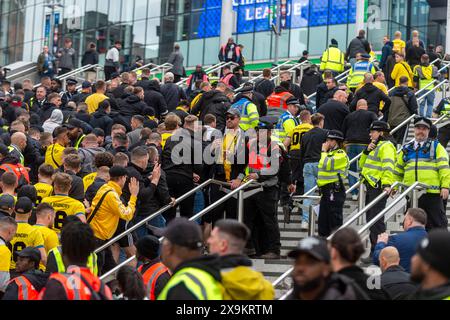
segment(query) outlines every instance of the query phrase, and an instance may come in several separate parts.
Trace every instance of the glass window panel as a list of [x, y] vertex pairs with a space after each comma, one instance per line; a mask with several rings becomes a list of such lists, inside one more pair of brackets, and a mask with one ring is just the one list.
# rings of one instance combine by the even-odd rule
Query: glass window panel
[[147, 45], [145, 48], [145, 60], [159, 57], [159, 46], [158, 44], [155, 44], [151, 45]]
[[[285, 30], [282, 34], [279, 39], [279, 53], [278, 57], [281, 58], [285, 58], [289, 56], [289, 31]], [[276, 57], [275, 56], [275, 37], [273, 38], [272, 53], [272, 58]]]
[[358, 0], [349, 0], [348, 13], [348, 23], [356, 23], [356, 1]]
[[310, 55], [319, 55], [323, 53], [327, 46], [327, 28], [328, 27], [325, 26], [321, 27], [314, 27], [310, 28], [309, 41], [310, 39], [308, 49]]
[[206, 0], [192, 0], [191, 3], [191, 10], [197, 10], [202, 9], [206, 7]]
[[383, 37], [387, 34], [388, 26], [388, 22], [386, 21], [381, 21], [380, 24], [380, 28], [376, 29], [376, 28], [369, 29], [367, 34], [369, 42], [371, 43], [374, 51], [381, 51], [382, 48], [384, 44], [383, 43]]
[[205, 48], [203, 65], [213, 65], [217, 63], [218, 59], [218, 55], [220, 44], [220, 38], [218, 37], [212, 37], [214, 38], [209, 38], [205, 39]]
[[301, 56], [303, 51], [307, 49], [308, 43], [308, 31], [305, 27], [301, 29], [294, 29], [290, 31], [290, 41], [289, 56], [292, 57], [299, 57]]
[[201, 18], [202, 12], [192, 12], [190, 15], [190, 39], [193, 39], [200, 38], [199, 34], [200, 35], [204, 34], [204, 22]]
[[326, 25], [328, 20], [328, 0], [312, 0], [310, 3], [310, 12], [309, 25], [312, 26], [317, 26]]
[[193, 40], [189, 41], [189, 53], [188, 62], [187, 66], [194, 66], [198, 64], [202, 64], [203, 60], [203, 56], [204, 40], [202, 39], [196, 39], [198, 40]]
[[134, 8], [135, 4], [134, 5], [134, 0], [125, 0], [123, 1], [122, 1], [121, 20], [122, 22], [126, 22], [134, 20], [133, 19]]
[[253, 59], [256, 60], [265, 60], [270, 59], [270, 55], [271, 39], [271, 33], [269, 32], [257, 32], [259, 33], [255, 33], [254, 50]]
[[309, 12], [309, 0], [292, 0], [291, 14], [290, 21], [291, 28], [297, 28], [304, 27], [308, 26]]
[[245, 16], [244, 20], [249, 24], [250, 27], [251, 23], [251, 19], [249, 22], [249, 19], [253, 18], [254, 20], [254, 24], [255, 32], [260, 31], [268, 31], [271, 27], [269, 19], [269, 7], [267, 3], [263, 3], [259, 4], [256, 4], [254, 10], [252, 9], [247, 9], [245, 12]]
[[198, 35], [200, 38], [205, 37], [212, 37], [219, 36], [220, 34], [221, 14], [221, 10], [220, 8], [218, 9], [209, 9], [205, 11], [202, 11], [200, 19], [200, 23], [203, 24], [204, 28], [199, 30], [199, 35]]
[[158, 31], [160, 26], [160, 19], [148, 19], [147, 22], [147, 28], [146, 39], [145, 43], [148, 44], [154, 44], [159, 42], [159, 35]]
[[339, 49], [343, 51], [345, 53], [347, 46], [347, 26], [346, 24], [344, 25], [337, 25], [329, 26], [328, 35], [328, 41], [327, 46], [330, 42], [333, 37], [336, 41], [337, 39]]
[[149, 0], [148, 3], [148, 12], [147, 17], [157, 17], [161, 15], [161, 9], [162, 3], [161, 5], [161, 0]]
[[97, 0], [87, 0], [86, 3], [86, 12], [92, 11], [96, 11], [97, 9]]
[[109, 3], [109, 12], [108, 19], [110, 24], [115, 24], [119, 22], [121, 17], [121, 8], [122, 0], [110, 0]]
[[330, 2], [329, 15], [329, 23], [330, 25], [335, 24], [346, 24], [348, 20], [348, 0], [331, 0]]
[[238, 7], [237, 22], [237, 33], [244, 33], [253, 32], [254, 30], [254, 22], [255, 6], [253, 5], [241, 5]]
[[184, 15], [179, 15], [175, 16], [177, 20], [176, 31], [177, 31], [175, 39], [178, 41], [184, 40], [188, 40], [189, 35], [189, 31], [190, 15], [188, 14], [182, 14]]
[[221, 7], [222, 0], [206, 0], [206, 6], [209, 8], [214, 8]]
[[246, 34], [238, 35], [236, 42], [243, 45], [244, 47], [243, 51], [242, 51], [244, 58], [248, 61], [252, 60], [253, 54], [253, 40], [254, 36], [253, 33], [249, 33], [251, 34]]
[[145, 45], [146, 41], [146, 20], [140, 20], [142, 21], [137, 21], [133, 23], [133, 32], [132, 47]]
[[143, 0], [135, 0], [134, 13], [134, 20], [137, 20], [144, 19], [148, 16], [146, 14], [147, 12], [147, 4], [151, 5], [151, 1]]

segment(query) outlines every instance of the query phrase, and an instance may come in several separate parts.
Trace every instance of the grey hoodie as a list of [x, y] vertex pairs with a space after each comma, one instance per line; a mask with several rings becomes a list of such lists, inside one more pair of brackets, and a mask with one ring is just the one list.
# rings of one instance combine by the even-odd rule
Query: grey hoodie
[[106, 152], [105, 148], [99, 147], [94, 147], [90, 148], [81, 148], [78, 150], [78, 154], [81, 160], [81, 165], [82, 167], [81, 172], [84, 174], [89, 174], [95, 171], [96, 171], [95, 164], [94, 166], [94, 161], [95, 155], [99, 153]]
[[58, 127], [62, 125], [63, 121], [63, 114], [61, 110], [57, 109], [54, 109], [52, 113], [50, 118], [44, 122], [43, 126], [44, 132], [53, 133], [54, 130]]

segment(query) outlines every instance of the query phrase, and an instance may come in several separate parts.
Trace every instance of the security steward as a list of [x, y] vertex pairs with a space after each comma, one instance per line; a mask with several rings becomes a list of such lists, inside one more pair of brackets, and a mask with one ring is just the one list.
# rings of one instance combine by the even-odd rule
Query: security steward
[[68, 121], [68, 123], [63, 125], [65, 127], [69, 130], [68, 132], [68, 136], [70, 140], [70, 146], [78, 150], [81, 146], [82, 141], [83, 141], [86, 136], [83, 132], [83, 122], [77, 118], [73, 118]]
[[[391, 191], [391, 187], [394, 182], [394, 174], [396, 155], [396, 148], [389, 138], [390, 127], [386, 122], [378, 121], [374, 121], [370, 128], [370, 134], [371, 142], [363, 153], [359, 163], [360, 168], [362, 168], [361, 177], [364, 184], [367, 190], [366, 195], [366, 205], [370, 203], [382, 193], [384, 192], [389, 195]], [[383, 219], [379, 219], [377, 223], [370, 228], [371, 254], [377, 242], [378, 235], [386, 231], [386, 226]], [[366, 220], [370, 221], [380, 212], [385, 208], [387, 200], [386, 196], [373, 207], [367, 211]]]
[[16, 271], [19, 275], [10, 281], [5, 291], [5, 293], [2, 299], [5, 300], [37, 300], [39, 292], [46, 284], [49, 275], [44, 273], [39, 270], [39, 266], [41, 258], [41, 255], [38, 249], [32, 247], [28, 247], [17, 253]]
[[292, 185], [290, 169], [286, 154], [283, 150], [277, 143], [271, 140], [272, 132], [277, 121], [277, 118], [268, 116], [261, 118], [257, 130], [256, 138], [249, 140], [249, 163], [244, 181], [254, 180], [262, 185], [264, 190], [246, 199], [244, 203], [245, 211], [244, 218], [244, 222], [251, 231], [251, 241], [248, 245], [248, 249], [254, 248], [257, 256], [263, 259], [279, 259], [281, 246], [277, 215], [277, 205], [279, 197], [280, 183], [287, 185], [289, 193], [295, 191], [295, 186]]
[[445, 121], [445, 125], [439, 129], [438, 138], [440, 144], [445, 148], [447, 148], [447, 146], [450, 140], [450, 97], [448, 98], [442, 99], [441, 101], [434, 111], [435, 114], [434, 117], [437, 118], [441, 117], [445, 115], [447, 118]]
[[417, 117], [414, 122], [414, 131], [415, 139], [404, 147], [398, 156], [394, 173], [396, 180], [410, 186], [417, 181], [428, 186], [426, 193], [419, 197], [418, 206], [427, 213], [427, 223], [426, 227], [427, 231], [436, 228], [448, 228], [448, 221], [443, 201], [448, 199], [450, 183], [449, 155], [443, 146], [436, 140], [430, 140], [429, 135], [432, 124], [431, 120], [423, 117]]
[[326, 70], [332, 71], [334, 77], [343, 72], [345, 64], [344, 54], [338, 47], [338, 43], [335, 39], [331, 39], [331, 43], [328, 49], [325, 50], [321, 58], [320, 71], [324, 72]]
[[156, 300], [169, 280], [171, 275], [168, 269], [161, 261], [159, 256], [160, 248], [160, 240], [154, 236], [148, 235], [140, 239], [136, 244], [137, 253], [136, 254], [137, 260], [143, 264], [138, 269], [143, 278], [148, 300]]
[[257, 107], [252, 101], [253, 93], [253, 85], [247, 84], [240, 89], [234, 92], [241, 97], [230, 107], [238, 110], [241, 116], [240, 119], [240, 127], [242, 130], [247, 131], [250, 129], [254, 129], [258, 124], [259, 120], [259, 115]]
[[67, 79], [66, 82], [66, 91], [60, 93], [61, 99], [61, 105], [62, 109], [64, 109], [69, 101], [72, 101], [74, 97], [77, 93], [76, 87], [78, 83], [79, 82], [74, 79]]
[[376, 70], [373, 63], [369, 61], [372, 57], [368, 54], [364, 54], [358, 53], [356, 57], [357, 62], [353, 66], [350, 71], [347, 81], [347, 87], [353, 92], [355, 92], [356, 88], [364, 81], [364, 77], [366, 73], [370, 73], [374, 75], [376, 72]]
[[322, 146], [321, 158], [319, 163], [317, 184], [320, 190], [322, 196], [320, 202], [320, 210], [318, 222], [319, 236], [323, 237], [327, 237], [343, 224], [343, 208], [346, 197], [344, 183], [344, 179], [348, 177], [349, 159], [343, 148], [344, 135], [339, 131], [335, 130], [328, 131], [326, 142]]

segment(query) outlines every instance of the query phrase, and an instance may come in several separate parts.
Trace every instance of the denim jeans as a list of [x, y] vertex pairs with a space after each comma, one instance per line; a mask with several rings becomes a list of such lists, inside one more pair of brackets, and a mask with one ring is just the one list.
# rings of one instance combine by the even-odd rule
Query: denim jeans
[[[434, 91], [430, 93], [421, 101], [419, 108], [419, 115], [424, 117], [431, 118], [432, 116], [432, 112], [434, 105], [435, 97], [435, 93]], [[429, 91], [425, 90], [420, 96], [422, 96], [428, 93]]]
[[[140, 239], [145, 236], [149, 235], [148, 228], [147, 230], [147, 225], [150, 225], [154, 227], [161, 228], [161, 229], [166, 227], [166, 222], [165, 218], [161, 215], [159, 215], [145, 224], [135, 230], [137, 238]], [[145, 219], [147, 217], [145, 216], [136, 216], [134, 219], [134, 223], [136, 224]]]
[[[195, 194], [194, 203], [194, 207], [193, 211], [194, 215], [202, 211], [205, 207], [205, 202], [204, 195], [202, 191], [197, 191]], [[195, 220], [196, 223], [200, 225], [202, 220], [203, 219], [199, 218]]]
[[[303, 170], [304, 182], [304, 189], [305, 193], [317, 186], [318, 170], [318, 162], [314, 162], [316, 163], [305, 163], [304, 166]], [[309, 222], [309, 214], [308, 210], [303, 209], [303, 215], [302, 220], [306, 222]], [[312, 200], [310, 199], [304, 199], [303, 201], [303, 205], [308, 208], [312, 204]]]
[[[346, 150], [349, 160], [351, 160], [356, 157], [366, 149], [367, 147], [366, 145], [358, 144], [349, 144], [346, 146]], [[359, 165], [359, 161], [357, 161], [350, 165], [350, 171], [355, 173], [359, 173], [360, 171]], [[351, 187], [357, 183], [359, 179], [349, 174], [348, 177], [349, 182], [349, 186]], [[358, 189], [352, 191], [352, 195], [357, 195], [358, 193]]]

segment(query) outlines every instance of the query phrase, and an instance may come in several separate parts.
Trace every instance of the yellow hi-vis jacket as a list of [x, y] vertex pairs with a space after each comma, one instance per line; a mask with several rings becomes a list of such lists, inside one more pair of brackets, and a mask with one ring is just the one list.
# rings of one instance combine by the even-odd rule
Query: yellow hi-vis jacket
[[338, 48], [334, 46], [330, 46], [327, 50], [325, 50], [323, 54], [321, 59], [320, 70], [322, 71], [327, 70], [331, 70], [340, 73], [344, 71], [345, 62], [344, 57], [344, 53]]
[[348, 176], [349, 160], [347, 155], [343, 149], [336, 149], [329, 152], [322, 152], [321, 157], [318, 168], [318, 178], [317, 183], [318, 187], [322, 187], [328, 184], [339, 182], [341, 179], [342, 181]]
[[394, 173], [396, 157], [396, 147], [389, 141], [380, 141], [376, 148], [369, 153], [364, 152], [359, 162], [360, 168], [362, 168], [361, 174], [364, 179], [371, 187], [376, 188], [390, 186], [395, 182]]

